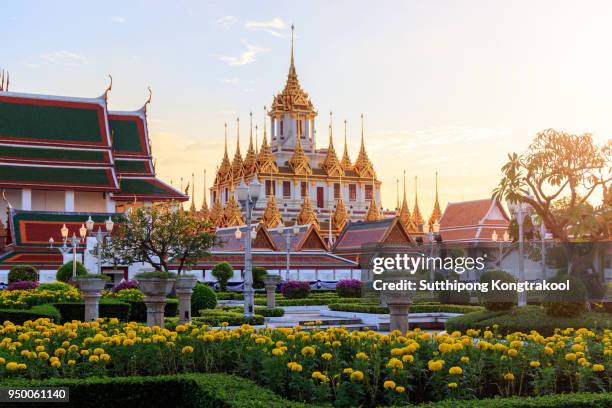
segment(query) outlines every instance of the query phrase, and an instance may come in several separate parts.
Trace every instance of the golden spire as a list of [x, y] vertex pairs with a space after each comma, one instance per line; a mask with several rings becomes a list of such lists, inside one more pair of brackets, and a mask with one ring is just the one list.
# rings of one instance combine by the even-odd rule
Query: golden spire
[[403, 200], [401, 204], [398, 217], [399, 217], [400, 221], [406, 229], [407, 231], [412, 232], [416, 231], [416, 228], [412, 222], [410, 210], [407, 202], [406, 193], [406, 173], [404, 169], [403, 176]]
[[360, 177], [368, 178], [376, 176], [371, 162], [368, 157], [365, 147], [364, 140], [364, 135], [363, 114], [361, 114], [361, 144], [359, 153], [354, 166], [354, 170], [357, 172]]
[[240, 150], [240, 141], [239, 128], [240, 130], [239, 122], [239, 118], [237, 118], [237, 142], [236, 149], [232, 164], [232, 179], [236, 180], [240, 180], [243, 176], [243, 161], [242, 156]]
[[399, 198], [399, 178], [396, 178], [396, 214], [400, 215], [399, 214], [400, 207]]
[[[259, 172], [262, 173], [278, 173], [279, 170], [272, 152], [270, 146], [268, 145], [267, 138], [266, 124], [265, 115], [264, 116], [264, 128], [263, 139], [261, 148], [257, 157]], [[267, 112], [265, 105], [264, 107], [264, 112]]]
[[341, 162], [342, 169], [346, 171], [352, 169], [352, 164], [348, 153], [347, 140], [347, 121], [345, 118], [344, 123], [344, 149], [343, 156]]
[[337, 156], [333, 145], [332, 122], [332, 113], [330, 110], [329, 136], [329, 145], [327, 150], [327, 154], [321, 166], [329, 176], [330, 175], [340, 176], [344, 175], [344, 171], [339, 161]]
[[365, 221], [375, 221], [381, 219], [381, 217], [376, 200], [375, 181], [375, 179], [373, 175], [372, 177], [372, 195], [369, 207], [365, 217]]
[[210, 221], [213, 226], [218, 228], [223, 227], [224, 221], [223, 207], [222, 207], [219, 190], [217, 189], [214, 202], [212, 208], [210, 212]]
[[274, 228], [283, 222], [281, 214], [276, 205], [275, 197], [272, 193], [268, 197], [267, 205], [262, 216], [261, 221], [266, 228]]
[[289, 164], [292, 168], [294, 174], [302, 174], [308, 175], [312, 174], [312, 170], [310, 167], [309, 161], [302, 147], [301, 142], [301, 134], [298, 127], [297, 143], [292, 156], [290, 160], [289, 159]]
[[421, 226], [424, 224], [424, 220], [421, 214], [418, 204], [418, 189], [417, 185], [418, 181], [418, 177], [416, 175], [415, 178], [415, 201], [412, 216], [412, 222], [417, 229], [418, 230], [420, 230]]
[[243, 173], [245, 178], [247, 182], [254, 176], [257, 171], [257, 159], [255, 151], [253, 145], [253, 135], [252, 116], [252, 112], [250, 112], [250, 125], [249, 146], [243, 164]]
[[233, 182], [230, 187], [230, 195], [223, 212], [224, 226], [229, 227], [244, 225], [244, 221], [242, 217], [242, 213], [240, 208], [235, 198]]
[[297, 224], [300, 225], [313, 224], [318, 230], [320, 227], [316, 214], [312, 207], [310, 202], [309, 193], [304, 197], [300, 212], [299, 213], [296, 220]]
[[342, 231], [346, 224], [348, 220], [348, 215], [345, 206], [343, 202], [342, 196], [341, 195], [337, 202], [336, 207], [332, 217], [332, 229], [335, 235], [338, 235]]
[[442, 215], [439, 203], [438, 192], [438, 173], [436, 170], [435, 177], [435, 200], [434, 207], [428, 222], [430, 226], [439, 221]]
[[232, 178], [232, 166], [228, 157], [227, 142], [227, 122], [224, 125], [224, 136], [225, 140], [224, 151], [224, 155], [220, 166], [218, 170], [218, 183], [223, 183]]
[[196, 210], [195, 201], [195, 175], [196, 174], [192, 173], [192, 184], [191, 188], [192, 192], [191, 197], [191, 201], [190, 212], [193, 214], [195, 214]]
[[201, 207], [199, 212], [202, 219], [206, 220], [204, 221], [209, 221], [210, 213], [207, 203], [206, 194], [207, 196], [206, 179], [206, 169], [204, 169], [203, 172], [203, 199]]

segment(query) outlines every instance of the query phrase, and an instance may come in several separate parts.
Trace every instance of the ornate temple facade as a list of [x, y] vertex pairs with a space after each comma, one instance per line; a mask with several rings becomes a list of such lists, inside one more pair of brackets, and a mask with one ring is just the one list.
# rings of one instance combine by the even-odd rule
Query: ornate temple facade
[[344, 124], [344, 145], [342, 151], [337, 151], [334, 142], [332, 114], [329, 115], [328, 132], [321, 142], [324, 147], [317, 147], [317, 136], [314, 125], [318, 114], [307, 92], [301, 87], [296, 70], [292, 41], [290, 65], [284, 89], [274, 97], [270, 108], [265, 111], [269, 124], [264, 124], [263, 137], [259, 147], [253, 141], [253, 128], [251, 124], [246, 155], [241, 153], [239, 129], [236, 133], [236, 148], [232, 158], [227, 146], [227, 124], [225, 130], [225, 151], [217, 170], [213, 186], [210, 188], [211, 218], [216, 227], [238, 226], [242, 220], [237, 215], [235, 188], [243, 179], [248, 183], [257, 178], [265, 187], [265, 192], [257, 203], [253, 214], [255, 220], [260, 220], [268, 227], [275, 227], [281, 222], [287, 225], [296, 224], [315, 224], [324, 235], [330, 232], [337, 236], [349, 221], [375, 220], [395, 215], [395, 211], [382, 212], [380, 191], [381, 185], [365, 147], [363, 119], [361, 114], [361, 133], [359, 154], [353, 160], [349, 157], [346, 139], [346, 120]]

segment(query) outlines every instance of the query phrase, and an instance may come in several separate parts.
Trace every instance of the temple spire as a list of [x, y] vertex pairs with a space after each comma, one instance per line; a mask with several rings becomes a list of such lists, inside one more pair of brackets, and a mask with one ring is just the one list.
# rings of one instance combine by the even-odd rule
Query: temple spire
[[291, 52], [290, 71], [292, 71], [294, 74], [295, 72], [294, 57], [294, 30], [295, 28], [293, 23], [291, 26]]
[[439, 203], [438, 190], [438, 173], [436, 170], [435, 177], [435, 201], [433, 210], [429, 219], [428, 222], [430, 226], [434, 224], [439, 221], [442, 215]]
[[207, 204], [207, 200], [206, 195], [207, 197], [206, 178], [206, 169], [204, 169], [203, 172], [203, 199], [200, 211], [202, 213], [208, 218], [209, 213], [209, 209]]
[[396, 211], [398, 214], [400, 209], [399, 194], [399, 178], [396, 178]]
[[404, 169], [403, 174], [403, 199], [400, 208], [399, 213], [399, 217], [400, 221], [406, 229], [406, 230], [410, 232], [415, 232], [416, 228], [412, 222], [410, 210], [407, 202], [406, 193], [406, 172]]
[[421, 214], [418, 203], [418, 176], [415, 176], [415, 199], [413, 211], [412, 216], [412, 222], [417, 229], [418, 230], [420, 230], [422, 225], [424, 224], [424, 220]]
[[375, 173], [371, 162], [368, 156], [365, 148], [364, 137], [364, 125], [363, 114], [361, 114], [361, 144], [359, 153], [355, 163], [354, 168], [360, 177], [375, 177]]
[[192, 180], [191, 193], [192, 191], [191, 198], [191, 202], [190, 211], [193, 215], [196, 211], [195, 200], [195, 173], [192, 173]]
[[293, 154], [289, 161], [290, 166], [295, 174], [312, 174], [312, 170], [310, 166], [308, 158], [305, 153], [301, 144], [301, 135], [298, 127], [297, 142]]
[[243, 172], [243, 161], [240, 149], [240, 136], [239, 132], [240, 126], [239, 119], [238, 117], [236, 121], [237, 127], [237, 140], [236, 149], [232, 164], [232, 179], [238, 180], [242, 178], [244, 173]]
[[342, 169], [346, 171], [351, 169], [352, 168], [352, 164], [349, 156], [347, 144], [347, 121], [345, 118], [344, 123], [344, 149], [343, 156], [341, 162]]
[[341, 176], [344, 174], [344, 171], [334, 149], [333, 140], [332, 113], [330, 110], [329, 133], [329, 143], [326, 156], [321, 166], [325, 170], [328, 175]]
[[253, 145], [253, 137], [252, 116], [252, 112], [250, 112], [250, 125], [249, 144], [247, 152], [244, 159], [243, 166], [243, 173], [245, 178], [247, 182], [250, 182], [251, 177], [257, 172], [257, 157]]

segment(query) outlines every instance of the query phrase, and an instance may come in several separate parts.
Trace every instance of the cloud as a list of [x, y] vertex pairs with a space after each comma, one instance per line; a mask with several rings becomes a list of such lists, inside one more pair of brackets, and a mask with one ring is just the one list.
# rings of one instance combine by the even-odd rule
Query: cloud
[[221, 25], [222, 27], [227, 28], [237, 22], [237, 21], [236, 17], [230, 15], [219, 18], [217, 21], [217, 24]]
[[82, 65], [89, 64], [89, 59], [83, 55], [68, 51], [64, 50], [56, 51], [41, 55], [40, 57], [44, 60], [53, 64], [62, 65]]
[[288, 37], [288, 33], [286, 31], [288, 27], [286, 22], [280, 18], [276, 17], [271, 20], [262, 22], [258, 21], [247, 21], [245, 24], [245, 28], [250, 30], [259, 31], [263, 31], [277, 37], [284, 38]]
[[260, 53], [269, 51], [269, 49], [264, 48], [260, 46], [250, 44], [245, 41], [242, 41], [243, 44], [247, 49], [238, 56], [219, 56], [218, 59], [230, 66], [242, 66], [256, 61], [256, 56]]
[[234, 77], [235, 78], [225, 78], [221, 79], [221, 82], [227, 84], [238, 85], [239, 81], [239, 79]]
[[114, 22], [119, 24], [123, 24], [127, 23], [127, 18], [123, 16], [114, 16], [110, 19]]

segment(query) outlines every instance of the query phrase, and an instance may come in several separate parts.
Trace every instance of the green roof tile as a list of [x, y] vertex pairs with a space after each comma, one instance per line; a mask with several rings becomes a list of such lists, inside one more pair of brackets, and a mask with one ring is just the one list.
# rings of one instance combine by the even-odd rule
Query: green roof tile
[[19, 146], [0, 146], [0, 157], [9, 157], [17, 159], [41, 159], [63, 161], [76, 161], [85, 162], [90, 161], [104, 163], [108, 161], [105, 156], [105, 152], [102, 151], [86, 150], [50, 149], [51, 148], [39, 148]]
[[123, 160], [115, 159], [115, 167], [118, 173], [149, 173], [149, 171], [144, 160]]
[[109, 123], [113, 136], [113, 150], [123, 152], [146, 152], [146, 150], [141, 143], [141, 138], [138, 129], [137, 122], [133, 120], [115, 120], [111, 119]]
[[15, 166], [2, 164], [0, 167], [0, 185], [12, 182], [30, 183], [70, 185], [81, 186], [107, 187], [114, 190], [114, 184], [107, 170], [103, 169], [71, 168], [64, 168], [35, 166]]

